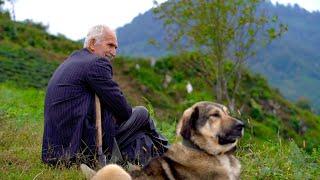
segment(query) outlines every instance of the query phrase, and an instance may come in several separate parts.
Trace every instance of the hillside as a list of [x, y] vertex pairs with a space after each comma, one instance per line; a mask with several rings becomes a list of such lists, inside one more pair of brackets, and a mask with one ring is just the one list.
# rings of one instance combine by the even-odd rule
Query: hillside
[[[73, 42], [62, 36], [54, 36], [47, 33], [46, 27], [39, 23], [35, 23], [31, 21], [17, 22], [11, 21], [9, 13], [5, 12], [0, 13], [0, 82], [8, 80], [16, 81], [21, 87], [34, 87], [38, 88], [46, 86], [48, 80], [59, 62], [66, 58], [69, 53], [81, 47], [81, 44]], [[41, 63], [43, 61], [47, 61], [54, 62], [49, 64]], [[33, 68], [33, 72], [29, 70]], [[19, 70], [19, 74], [15, 72]], [[43, 79], [44, 76], [47, 79]]]
[[[115, 65], [115, 76], [133, 104], [144, 103], [143, 97], [145, 97], [160, 114], [157, 116], [164, 120], [177, 119], [183, 110], [199, 100], [215, 100], [214, 93], [204, 80], [197, 77], [196, 71], [185, 66], [189, 60], [194, 59], [201, 60], [202, 56], [198, 54], [184, 54], [186, 55], [175, 56], [159, 59], [153, 68], [149, 65], [149, 61], [141, 59], [121, 58], [117, 59]], [[244, 81], [241, 88], [241, 92], [238, 93], [238, 102], [237, 107], [242, 109], [242, 116], [245, 121], [251, 121], [255, 131], [251, 134], [266, 141], [265, 136], [267, 133], [269, 138], [277, 139], [280, 135], [285, 139], [293, 138], [301, 147], [306, 142], [306, 148], [310, 150], [320, 143], [320, 140], [313, 138], [320, 134], [319, 119], [320, 118], [305, 110], [301, 109], [285, 100], [278, 92], [269, 87], [266, 81], [258, 75], [247, 72], [244, 76]], [[26, 48], [19, 44], [9, 40], [5, 40], [0, 42], [0, 82], [10, 81], [16, 84], [20, 87], [25, 87], [44, 88], [54, 70], [59, 64], [57, 57], [62, 58], [67, 55], [55, 50], [37, 48], [28, 46]], [[194, 92], [190, 94], [186, 93], [185, 88], [187, 82], [191, 82], [194, 88]], [[167, 89], [162, 85], [166, 75], [172, 76], [172, 83], [169, 83]], [[17, 35], [18, 39], [24, 38], [18, 31]], [[140, 68], [135, 68], [137, 62]], [[76, 48], [78, 43], [73, 43]], [[45, 34], [45, 30], [39, 30]], [[65, 39], [61, 40], [71, 43]], [[17, 26], [22, 25], [18, 23]]]
[[[0, 12], [0, 125], [2, 129], [0, 133], [0, 179], [79, 179], [83, 178], [80, 172], [76, 167], [71, 169], [47, 167], [40, 162], [41, 144], [43, 129], [43, 105], [46, 85], [51, 75], [60, 62], [73, 51], [81, 48], [81, 44], [69, 40], [62, 36], [57, 37], [48, 34], [45, 27], [40, 24], [32, 22], [12, 22], [7, 13]], [[320, 138], [320, 117], [307, 110], [290, 103], [276, 90], [270, 87], [265, 79], [257, 74], [247, 71], [244, 74], [244, 81], [237, 98], [237, 106], [242, 111], [237, 116], [246, 122], [245, 136], [241, 142], [237, 154], [243, 165], [242, 177], [245, 179], [258, 177], [265, 178], [313, 179], [320, 176]], [[114, 66], [115, 78], [119, 83], [129, 101], [133, 105], [145, 105], [157, 122], [157, 127], [171, 142], [175, 141], [174, 133], [176, 123], [184, 109], [198, 101], [204, 100], [215, 101], [214, 91], [197, 74], [196, 68], [190, 68], [185, 66], [188, 60], [206, 58], [196, 53], [191, 53], [159, 58], [153, 67], [149, 59], [126, 57], [118, 57], [115, 61]], [[188, 94], [185, 88], [188, 81], [192, 84], [194, 91]], [[172, 77], [171, 81], [165, 84], [166, 75]], [[229, 63], [227, 68], [233, 65]]]
[[[258, 72], [264, 75], [272, 86], [278, 88], [285, 97], [293, 101], [297, 100], [304, 97], [310, 100], [314, 110], [320, 112], [320, 91], [316, 90], [320, 88], [320, 56], [318, 52], [320, 48], [320, 17], [320, 12], [309, 12], [301, 8], [297, 5], [293, 6], [273, 5], [267, 2], [262, 7], [262, 9], [279, 17], [279, 21], [288, 25], [289, 31], [283, 35], [281, 39], [275, 41], [264, 49], [260, 50], [255, 58], [249, 60], [249, 66], [251, 70]], [[166, 50], [166, 44], [169, 44], [164, 40], [166, 35], [161, 21], [155, 18], [151, 10], [134, 18], [132, 22], [122, 27], [117, 29], [120, 47], [120, 54], [129, 56], [158, 57], [164, 56], [171, 53]], [[150, 39], [158, 41], [155, 46], [149, 44]]]
[[[128, 62], [128, 58], [119, 58], [114, 67], [124, 75], [131, 77], [137, 83], [136, 87], [140, 88], [141, 93], [156, 109], [166, 113], [158, 117], [163, 120], [170, 120], [175, 119], [181, 115], [181, 112], [195, 102], [203, 100], [212, 100], [216, 99], [211, 87], [202, 79], [198, 76], [196, 69], [190, 69], [186, 64], [192, 59], [201, 60], [202, 56], [197, 54], [192, 53], [178, 56], [169, 56], [158, 60], [154, 67], [150, 67], [150, 61], [141, 59], [138, 61], [134, 59]], [[320, 142], [315, 138], [319, 132], [320, 128], [319, 124], [320, 117], [298, 107], [286, 100], [277, 90], [270, 88], [266, 80], [259, 75], [247, 71], [244, 76], [244, 79], [237, 97], [237, 107], [241, 109], [241, 118], [249, 125], [248, 129], [252, 128], [251, 135], [259, 140], [278, 139], [279, 136], [285, 139], [294, 139], [302, 148], [304, 141], [306, 144], [306, 148], [310, 150], [314, 147], [318, 146]], [[193, 93], [187, 93], [186, 86], [189, 81], [193, 87]], [[165, 85], [165, 79], [168, 75], [172, 78], [171, 82]]]

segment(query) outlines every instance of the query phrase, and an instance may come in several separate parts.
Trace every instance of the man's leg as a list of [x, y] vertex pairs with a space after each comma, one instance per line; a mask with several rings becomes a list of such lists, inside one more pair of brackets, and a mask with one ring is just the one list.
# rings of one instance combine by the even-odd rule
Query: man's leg
[[137, 106], [133, 108], [132, 114], [130, 118], [120, 126], [116, 133], [116, 136], [118, 144], [120, 145], [122, 144], [139, 131], [143, 131], [151, 129], [149, 128], [155, 129], [154, 124], [154, 123], [150, 117], [149, 116], [148, 110], [145, 107], [141, 106]]
[[161, 134], [156, 131], [155, 125], [153, 121], [150, 117], [147, 109], [141, 105], [137, 107], [133, 108], [133, 112], [131, 117], [119, 127], [116, 134], [116, 138], [119, 146], [121, 150], [121, 152], [125, 154], [126, 158], [135, 163], [144, 165], [150, 158], [161, 155], [166, 151], [168, 147], [168, 143], [167, 139], [162, 136]]

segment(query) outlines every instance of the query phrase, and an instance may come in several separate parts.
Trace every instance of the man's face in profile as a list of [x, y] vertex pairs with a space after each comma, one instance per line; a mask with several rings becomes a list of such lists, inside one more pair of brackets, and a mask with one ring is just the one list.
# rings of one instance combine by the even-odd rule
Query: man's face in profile
[[90, 50], [95, 54], [101, 57], [103, 57], [107, 58], [111, 61], [116, 55], [116, 51], [118, 47], [117, 39], [115, 33], [110, 31], [109, 31], [105, 33], [105, 34], [100, 40], [96, 40], [92, 43], [90, 45]]

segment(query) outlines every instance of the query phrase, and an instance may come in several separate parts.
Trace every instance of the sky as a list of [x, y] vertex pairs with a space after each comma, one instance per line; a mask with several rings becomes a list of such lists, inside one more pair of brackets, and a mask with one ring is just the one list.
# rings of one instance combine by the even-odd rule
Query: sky
[[[149, 10], [149, 9], [153, 7], [153, 0], [15, 0], [15, 4], [14, 7], [16, 20], [21, 21], [29, 18], [35, 22], [40, 22], [45, 25], [49, 26], [48, 31], [53, 34], [60, 33], [73, 40], [78, 40], [86, 36], [87, 31], [93, 26], [99, 24], [105, 24], [114, 29], [124, 26], [126, 24], [131, 22], [134, 17]], [[271, 0], [273, 3], [278, 2], [284, 4], [292, 4], [297, 3], [302, 7], [310, 11], [320, 10], [320, 0]], [[6, 3], [4, 8], [11, 8], [10, 4]], [[156, 0], [161, 3], [166, 0]]]
[[272, 0], [270, 1], [274, 3], [277, 2], [283, 4], [292, 4], [290, 5], [298, 4], [302, 7], [309, 11], [319, 11], [320, 9], [320, 0]]

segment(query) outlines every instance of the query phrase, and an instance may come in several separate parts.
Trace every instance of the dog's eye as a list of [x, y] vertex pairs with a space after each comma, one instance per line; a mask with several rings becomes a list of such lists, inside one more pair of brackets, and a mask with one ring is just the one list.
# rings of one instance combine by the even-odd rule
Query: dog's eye
[[209, 116], [219, 118], [220, 116], [220, 114], [218, 113], [214, 113]]

